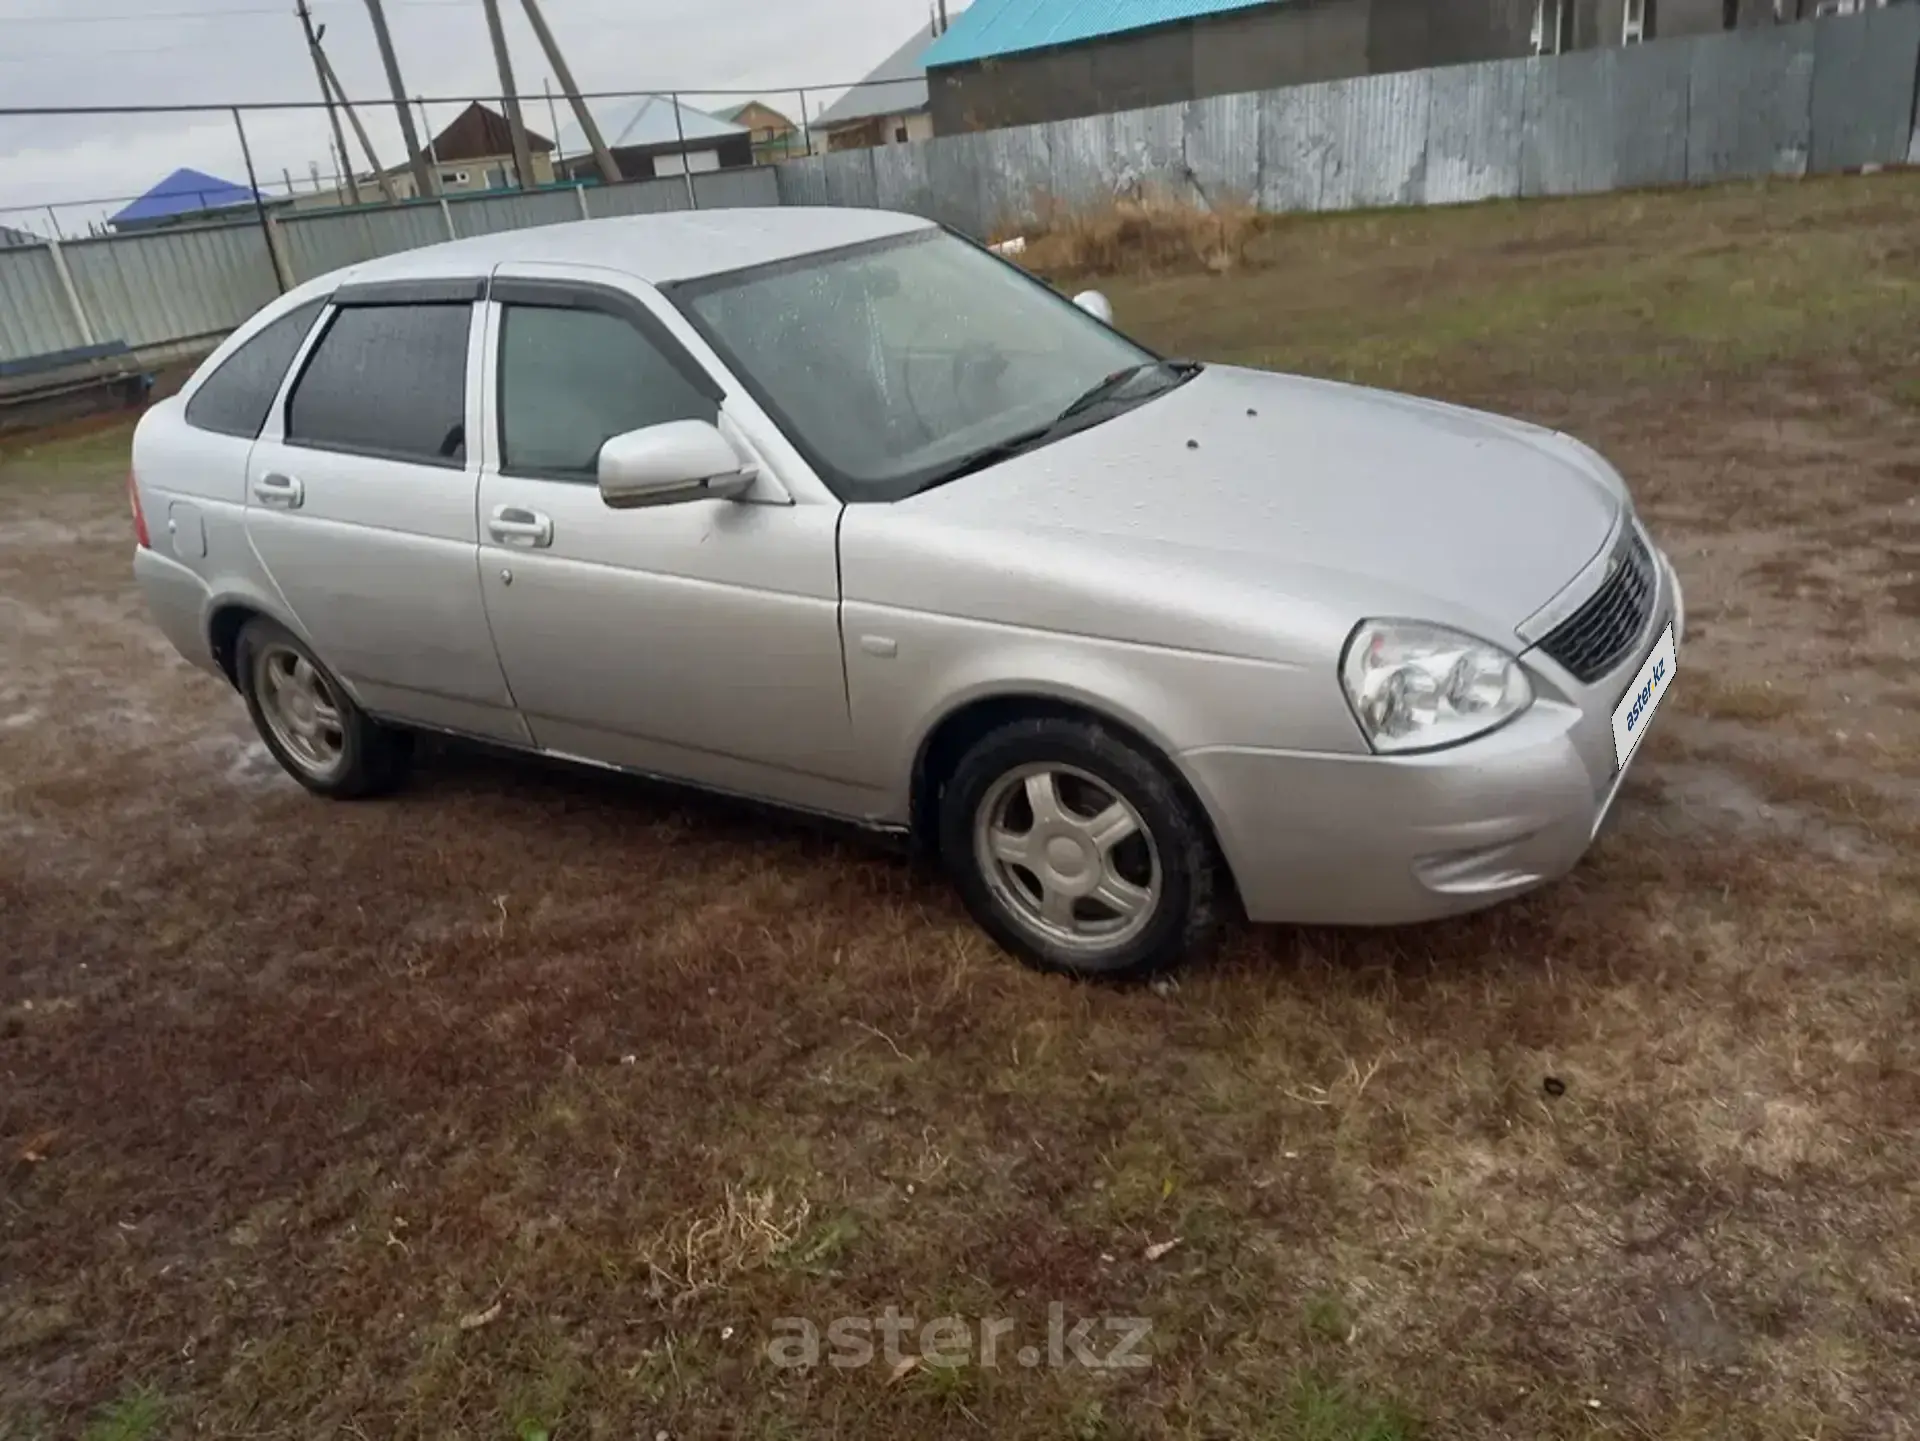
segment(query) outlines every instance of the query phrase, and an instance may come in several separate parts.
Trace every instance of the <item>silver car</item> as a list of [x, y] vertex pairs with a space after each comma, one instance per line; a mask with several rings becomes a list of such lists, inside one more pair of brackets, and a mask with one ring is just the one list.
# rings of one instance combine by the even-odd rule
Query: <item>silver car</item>
[[603, 220], [475, 238], [372, 261], [305, 284], [253, 317], [139, 425], [133, 445], [134, 566], [154, 618], [181, 653], [239, 690], [267, 746], [299, 783], [326, 796], [369, 796], [401, 780], [415, 731], [445, 732], [772, 802], [915, 837], [940, 856], [980, 925], [1030, 964], [1079, 974], [1143, 974], [1190, 955], [1231, 909], [1260, 922], [1402, 923], [1471, 910], [1562, 876], [1587, 850], [1675, 669], [1682, 591], [1612, 467], [1579, 442], [1537, 427], [1431, 402], [1298, 377], [1164, 359], [1115, 330], [1098, 295], [1073, 304], [1004, 260], [928, 222], [892, 213], [794, 208]]

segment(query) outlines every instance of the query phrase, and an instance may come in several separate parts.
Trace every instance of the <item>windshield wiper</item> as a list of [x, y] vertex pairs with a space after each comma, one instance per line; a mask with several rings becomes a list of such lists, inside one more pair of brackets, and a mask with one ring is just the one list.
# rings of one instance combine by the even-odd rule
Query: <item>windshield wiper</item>
[[1040, 443], [1053, 433], [1055, 425], [1049, 424], [972, 452], [923, 480], [913, 493], [926, 490], [984, 469], [1016, 455]]
[[1198, 362], [1154, 359], [1114, 371], [1076, 398], [1057, 415], [1054, 423], [1055, 427], [1088, 411], [1117, 394], [1135, 379], [1151, 371], [1162, 370], [1182, 381], [1200, 370]]
[[1158, 369], [1174, 377], [1173, 384], [1183, 383], [1202, 368], [1198, 362], [1155, 359], [1114, 371], [1077, 397], [1045, 425], [976, 451], [928, 477], [917, 488], [917, 493], [979, 471], [1031, 449], [1076, 428], [1072, 422], [1117, 394], [1137, 377]]

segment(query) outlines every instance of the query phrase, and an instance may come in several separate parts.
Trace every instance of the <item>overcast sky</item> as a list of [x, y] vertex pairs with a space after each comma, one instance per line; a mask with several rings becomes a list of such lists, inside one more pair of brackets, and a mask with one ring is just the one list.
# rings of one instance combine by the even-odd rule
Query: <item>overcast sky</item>
[[[319, 92], [292, 0], [0, 0], [0, 106], [318, 100]], [[766, 90], [768, 101], [797, 120], [798, 98], [771, 88], [802, 83], [832, 86], [861, 78], [928, 21], [924, 0], [546, 0], [542, 8], [583, 90], [721, 87]], [[244, 184], [244, 164], [229, 115], [0, 117], [0, 207], [58, 203], [62, 227], [73, 233], [118, 206], [70, 207], [67, 202], [137, 195], [177, 167], [187, 166]], [[433, 96], [499, 93], [480, 0], [385, 0], [408, 92]], [[283, 168], [307, 187], [310, 162], [329, 169], [325, 112], [306, 112], [253, 112], [246, 124], [264, 189], [280, 190]], [[309, 0], [317, 22], [326, 24], [325, 47], [350, 97], [370, 103], [388, 94], [364, 0]], [[501, 0], [518, 89], [533, 96], [525, 116], [530, 127], [551, 133], [541, 85], [549, 70], [517, 0]], [[384, 165], [404, 159], [391, 104], [366, 104], [361, 111]], [[43, 233], [50, 227], [46, 213], [0, 209], [0, 223]], [[436, 131], [454, 118], [454, 107], [435, 106], [428, 113]], [[834, 97], [808, 93], [810, 112]]]

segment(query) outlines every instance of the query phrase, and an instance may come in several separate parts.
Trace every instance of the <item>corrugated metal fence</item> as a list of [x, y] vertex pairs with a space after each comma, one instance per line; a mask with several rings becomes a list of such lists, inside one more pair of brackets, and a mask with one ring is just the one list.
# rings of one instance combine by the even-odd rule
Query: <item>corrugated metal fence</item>
[[1915, 82], [1920, 60], [1920, 2], [1842, 18], [1563, 55], [1351, 79], [789, 161], [778, 168], [780, 196], [788, 204], [836, 204], [909, 210], [980, 235], [1038, 221], [1049, 204], [1081, 205], [1154, 186], [1210, 201], [1229, 195], [1278, 212], [1447, 203], [1825, 172], [1903, 161], [1920, 143], [1915, 127]]
[[[136, 350], [149, 350], [218, 337], [280, 293], [266, 236], [256, 219], [242, 222], [0, 250], [0, 360], [20, 359], [120, 339]], [[456, 238], [588, 218], [689, 209], [686, 177], [520, 194], [497, 194], [360, 209], [281, 213], [271, 223], [287, 279], [294, 284], [367, 259]], [[693, 193], [702, 209], [780, 203], [774, 176], [769, 168], [745, 168], [694, 175]]]

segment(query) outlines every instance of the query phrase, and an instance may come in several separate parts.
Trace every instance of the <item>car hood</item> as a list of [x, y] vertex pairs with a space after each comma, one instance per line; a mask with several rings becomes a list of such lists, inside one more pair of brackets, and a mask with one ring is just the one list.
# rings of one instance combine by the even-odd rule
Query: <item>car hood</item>
[[849, 598], [1128, 640], [1273, 655], [1262, 635], [1344, 636], [1362, 616], [1409, 616], [1452, 624], [1508, 644], [1521, 623], [1558, 594], [1600, 550], [1619, 518], [1625, 490], [1606, 463], [1579, 443], [1539, 427], [1408, 396], [1234, 367], [1209, 366], [1191, 381], [1100, 425], [892, 505], [850, 506], [843, 528], [843, 581]]

